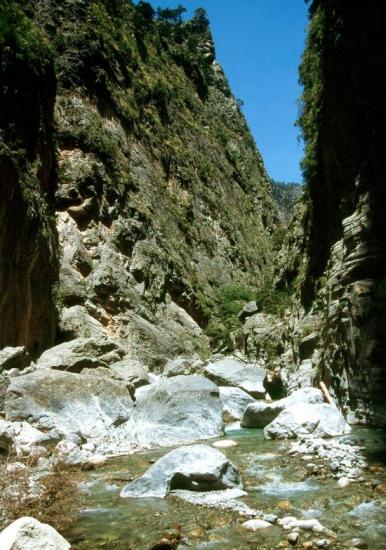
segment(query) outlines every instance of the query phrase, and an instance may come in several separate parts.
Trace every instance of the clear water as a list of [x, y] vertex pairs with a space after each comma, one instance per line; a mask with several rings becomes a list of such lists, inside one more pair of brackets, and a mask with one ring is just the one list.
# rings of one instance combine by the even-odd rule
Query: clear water
[[[66, 536], [75, 549], [148, 550], [165, 536], [173, 538], [174, 534], [180, 534], [187, 548], [200, 549], [260, 549], [271, 550], [276, 548], [279, 542], [286, 539], [286, 534], [279, 525], [254, 533], [247, 531], [240, 526], [246, 519], [235, 512], [211, 509], [189, 504], [173, 496], [162, 499], [120, 499], [119, 493], [124, 484], [145, 472], [152, 462], [165, 454], [170, 449], [156, 449], [114, 460], [104, 467], [88, 474], [82, 484], [83, 506], [76, 523]], [[280, 516], [291, 515], [300, 518], [317, 517], [322, 524], [336, 532], [337, 538], [329, 548], [346, 548], [352, 537], [366, 538], [370, 550], [386, 550], [386, 495], [374, 491], [369, 481], [376, 479], [386, 482], [386, 438], [384, 432], [361, 429], [356, 431], [366, 449], [367, 459], [376, 471], [366, 471], [364, 483], [356, 483], [344, 489], [338, 488], [335, 479], [303, 478], [306, 463], [303, 459], [290, 457], [286, 454], [288, 443], [263, 440], [262, 430], [239, 429], [235, 426], [226, 434], [240, 444], [236, 447], [221, 450], [239, 467], [248, 496], [238, 499], [253, 508]], [[301, 543], [321, 537], [303, 531], [298, 547], [302, 547]]]

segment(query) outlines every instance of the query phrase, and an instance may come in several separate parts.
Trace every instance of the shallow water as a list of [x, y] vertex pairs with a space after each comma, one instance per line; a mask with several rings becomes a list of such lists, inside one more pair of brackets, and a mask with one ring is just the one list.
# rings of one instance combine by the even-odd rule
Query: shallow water
[[[165, 499], [120, 499], [119, 491], [129, 480], [142, 474], [153, 462], [171, 449], [155, 449], [111, 461], [108, 465], [90, 473], [82, 485], [84, 504], [76, 523], [66, 536], [76, 549], [148, 550], [165, 535], [180, 534], [187, 548], [200, 549], [274, 549], [280, 541], [285, 540], [287, 533], [277, 526], [254, 533], [245, 531], [240, 524], [247, 519], [232, 511], [211, 509], [186, 503], [175, 496], [169, 496]], [[365, 445], [369, 464], [378, 469], [375, 473], [366, 470], [364, 483], [355, 483], [345, 489], [337, 488], [336, 480], [313, 477], [303, 480], [306, 461], [299, 457], [289, 457], [286, 453], [289, 443], [264, 440], [262, 430], [239, 429], [235, 425], [226, 434], [240, 444], [236, 447], [220, 450], [240, 469], [247, 496], [237, 500], [255, 509], [281, 516], [292, 515], [298, 518], [317, 518], [323, 525], [336, 532], [337, 538], [329, 548], [347, 548], [347, 541], [354, 537], [365, 537], [371, 550], [386, 550], [386, 496], [372, 490], [370, 480], [376, 479], [386, 482], [385, 463], [386, 438], [384, 432], [361, 429], [355, 432]], [[302, 531], [300, 542], [311, 541], [322, 537]]]

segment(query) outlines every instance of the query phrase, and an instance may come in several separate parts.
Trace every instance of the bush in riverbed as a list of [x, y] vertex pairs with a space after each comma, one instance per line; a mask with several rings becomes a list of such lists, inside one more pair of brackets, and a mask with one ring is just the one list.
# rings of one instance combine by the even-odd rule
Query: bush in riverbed
[[37, 474], [29, 465], [17, 467], [11, 470], [6, 468], [12, 464], [8, 463], [0, 465], [0, 528], [4, 528], [11, 522], [23, 516], [32, 516], [43, 523], [47, 523], [63, 534], [74, 521], [77, 507], [77, 489], [73, 474], [69, 475], [69, 468], [60, 465], [55, 466], [51, 473], [37, 480], [32, 481], [30, 477]]

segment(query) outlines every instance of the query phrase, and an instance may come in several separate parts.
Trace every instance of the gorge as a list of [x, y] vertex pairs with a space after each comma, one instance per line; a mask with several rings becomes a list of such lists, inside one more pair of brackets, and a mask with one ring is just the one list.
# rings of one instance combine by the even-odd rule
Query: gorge
[[384, 196], [385, 51], [384, 34], [385, 6], [375, 0], [364, 4], [342, 0], [312, 0], [307, 40], [299, 72], [303, 90], [298, 123], [305, 139], [304, 186], [294, 199], [270, 179], [240, 107], [217, 60], [209, 22], [203, 8], [184, 21], [182, 8], [154, 10], [148, 2], [125, 0], [1, 0], [0, 5], [0, 499], [0, 550], [72, 549], [251, 548], [384, 548], [385, 533], [386, 311]]

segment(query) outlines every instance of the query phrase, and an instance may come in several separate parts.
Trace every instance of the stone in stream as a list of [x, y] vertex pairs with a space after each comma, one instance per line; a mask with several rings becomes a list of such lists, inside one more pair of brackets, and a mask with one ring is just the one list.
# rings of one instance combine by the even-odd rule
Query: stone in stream
[[317, 437], [330, 437], [339, 436], [350, 432], [351, 429], [338, 409], [328, 404], [323, 403], [311, 404], [299, 403], [284, 410], [276, 417], [274, 421], [264, 428], [264, 437], [267, 439], [277, 439], [296, 438], [300, 436], [308, 434]]
[[99, 437], [110, 433], [111, 429], [124, 422], [132, 415], [133, 403], [128, 391], [124, 386], [106, 378], [100, 377], [83, 376], [71, 373], [48, 369], [38, 369], [32, 373], [17, 377], [12, 379], [7, 391], [5, 401], [6, 419], [14, 421], [26, 420], [39, 429], [54, 429], [68, 439], [76, 439], [80, 437], [84, 439]]
[[34, 518], [25, 516], [16, 520], [0, 533], [0, 550], [70, 550], [70, 545], [52, 526], [40, 522]]
[[254, 398], [250, 395], [241, 389], [236, 387], [220, 386], [219, 389], [221, 402], [222, 402], [225, 415], [230, 419], [235, 420], [239, 420], [242, 416], [245, 409], [249, 404], [256, 402]]
[[213, 361], [206, 366], [204, 371], [206, 376], [218, 385], [223, 386], [231, 386], [238, 387], [248, 393], [253, 397], [257, 399], [263, 399], [266, 395], [266, 391], [264, 387], [264, 381], [266, 377], [266, 370], [260, 367], [256, 367], [252, 364], [245, 363], [234, 357], [225, 357]]
[[238, 444], [237, 442], [233, 440], [226, 439], [224, 440], [217, 441], [212, 444], [213, 447], [218, 448], [228, 448], [238, 446]]
[[58, 345], [45, 351], [38, 359], [36, 365], [39, 368], [46, 368], [78, 373], [85, 368], [105, 367], [110, 364], [121, 360], [125, 353], [121, 346], [111, 339], [103, 338], [78, 338]]
[[148, 444], [165, 446], [202, 439], [221, 436], [223, 432], [223, 413], [218, 388], [213, 382], [199, 375], [188, 375], [169, 378], [161, 377], [152, 384], [143, 388], [136, 392], [136, 400], [134, 414], [132, 419], [125, 428], [130, 438], [141, 444]]
[[241, 423], [242, 427], [257, 428], [264, 428], [278, 416], [280, 412], [293, 405], [300, 403], [324, 403], [324, 398], [322, 393], [318, 388], [309, 387], [298, 389], [289, 396], [274, 402], [256, 401], [247, 405], [242, 416]]
[[181, 489], [195, 491], [201, 491], [220, 490], [230, 488], [237, 488], [242, 489], [242, 484], [239, 472], [233, 464], [219, 451], [209, 446], [196, 444], [196, 445], [180, 447], [166, 454], [150, 467], [144, 475], [124, 487], [120, 494], [122, 498], [137, 497], [157, 497], [162, 498], [175, 489]]
[[256, 531], [267, 528], [272, 527], [272, 523], [269, 522], [262, 519], [252, 519], [245, 521], [242, 525], [242, 527], [248, 530], [252, 531]]

